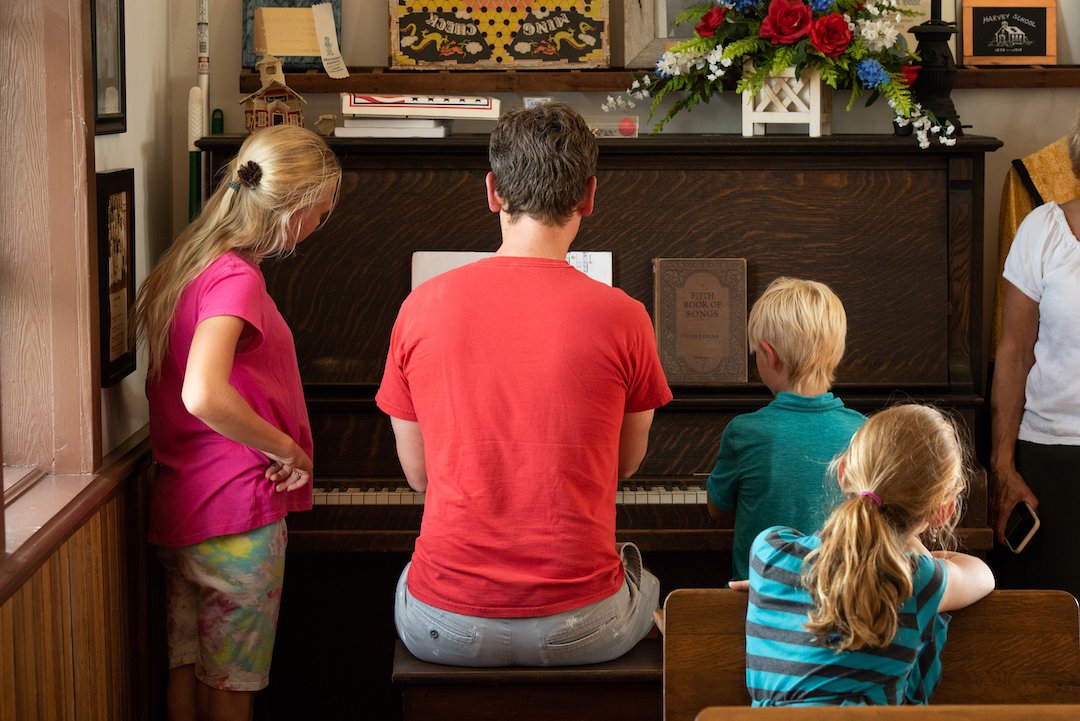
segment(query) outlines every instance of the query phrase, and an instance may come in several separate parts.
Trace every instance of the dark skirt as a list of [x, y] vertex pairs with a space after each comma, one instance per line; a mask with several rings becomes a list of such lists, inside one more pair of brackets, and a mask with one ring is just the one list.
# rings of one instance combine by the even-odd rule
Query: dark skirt
[[1076, 533], [1080, 523], [1080, 446], [1044, 445], [1018, 440], [1016, 448], [1016, 467], [1039, 500], [1038, 514], [1041, 526], [1021, 554], [1014, 554], [1005, 547], [997, 546], [989, 558], [1000, 588], [1061, 589], [1080, 598], [1080, 534]]

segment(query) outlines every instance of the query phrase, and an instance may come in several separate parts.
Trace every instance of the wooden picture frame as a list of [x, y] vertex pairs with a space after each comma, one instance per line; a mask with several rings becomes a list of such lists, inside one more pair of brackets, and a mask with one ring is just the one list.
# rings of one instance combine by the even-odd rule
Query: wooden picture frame
[[97, 211], [99, 316], [101, 364], [101, 387], [110, 387], [136, 369], [135, 337], [131, 324], [135, 301], [135, 238], [134, 169], [125, 169], [104, 173], [98, 173], [96, 177]]
[[90, 0], [94, 82], [94, 107], [95, 135], [121, 133], [126, 132], [126, 80], [124, 14], [124, 0]]
[[967, 65], [1052, 65], [1057, 63], [1056, 42], [1056, 0], [962, 0], [962, 24], [963, 62]]
[[658, 3], [663, 3], [667, 0], [624, 0], [620, 2], [613, 2], [611, 8], [611, 24], [613, 28], [622, 27], [622, 36], [613, 38], [612, 63], [629, 69], [653, 69], [660, 56], [679, 39], [667, 36], [666, 29], [660, 26], [658, 19]]

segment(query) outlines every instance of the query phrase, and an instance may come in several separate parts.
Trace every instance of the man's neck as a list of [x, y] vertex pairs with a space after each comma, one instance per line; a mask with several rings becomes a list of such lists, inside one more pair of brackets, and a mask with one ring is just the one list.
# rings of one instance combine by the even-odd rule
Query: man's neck
[[501, 212], [500, 217], [502, 236], [502, 244], [495, 254], [502, 256], [544, 258], [560, 260], [565, 258], [571, 244], [576, 236], [580, 223], [580, 217], [575, 214], [564, 226], [546, 225], [528, 216], [519, 216], [516, 221], [511, 222], [507, 213]]

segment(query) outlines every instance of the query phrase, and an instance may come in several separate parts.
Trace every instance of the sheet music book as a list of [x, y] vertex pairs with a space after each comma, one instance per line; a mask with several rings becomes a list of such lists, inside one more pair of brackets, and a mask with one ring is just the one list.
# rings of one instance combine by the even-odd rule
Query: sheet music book
[[448, 137], [450, 129], [448, 126], [425, 127], [384, 127], [380, 126], [360, 127], [345, 127], [339, 126], [334, 128], [334, 137], [367, 137], [371, 138], [386, 137], [440, 138]]
[[655, 290], [654, 308], [657, 348], [669, 385], [707, 385], [746, 382], [748, 373], [746, 318], [746, 260], [742, 258], [654, 258]]
[[[412, 254], [412, 272], [411, 287], [415, 288], [421, 283], [439, 274], [494, 255], [493, 251], [417, 251]], [[612, 253], [608, 251], [591, 252], [587, 251], [570, 251], [566, 258], [569, 264], [590, 277], [609, 286], [612, 286]]]
[[358, 117], [345, 116], [341, 125], [348, 128], [386, 127], [401, 128], [430, 128], [446, 126], [452, 121], [430, 118], [414, 118], [367, 116]]

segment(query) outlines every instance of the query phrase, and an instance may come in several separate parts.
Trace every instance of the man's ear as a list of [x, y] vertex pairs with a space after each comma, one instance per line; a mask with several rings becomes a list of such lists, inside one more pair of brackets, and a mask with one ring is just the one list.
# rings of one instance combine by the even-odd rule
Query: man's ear
[[581, 217], [587, 217], [592, 214], [594, 208], [595, 196], [597, 185], [597, 178], [594, 176], [588, 180], [585, 193], [576, 210]]
[[486, 176], [485, 181], [486, 190], [488, 203], [490, 211], [494, 213], [499, 213], [503, 208], [504, 203], [496, 190], [496, 180], [493, 172], [489, 171]]

